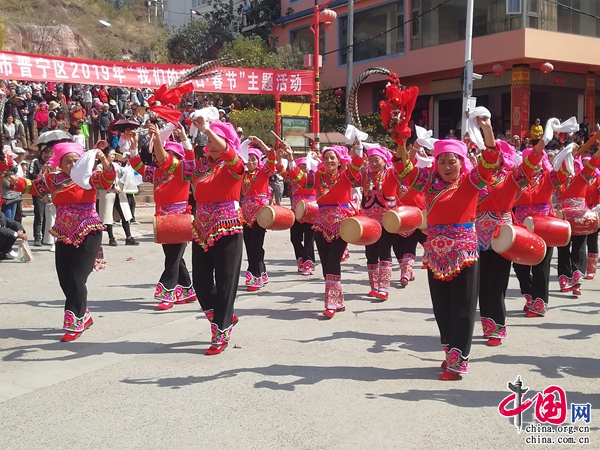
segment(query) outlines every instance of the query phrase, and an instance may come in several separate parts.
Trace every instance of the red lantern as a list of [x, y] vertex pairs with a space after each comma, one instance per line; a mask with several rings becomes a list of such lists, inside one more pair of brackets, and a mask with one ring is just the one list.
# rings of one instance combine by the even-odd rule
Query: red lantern
[[320, 12], [319, 17], [319, 21], [323, 23], [324, 23], [324, 29], [327, 30], [331, 29], [331, 22], [335, 20], [337, 17], [337, 13], [334, 11], [330, 9], [324, 9]]
[[339, 88], [335, 90], [334, 93], [338, 98], [342, 98], [344, 95], [344, 90], [340, 88]]
[[492, 67], [492, 69], [494, 73], [496, 78], [500, 77], [501, 74], [505, 72], [505, 69], [503, 65], [498, 63]]
[[546, 75], [554, 70], [554, 66], [550, 63], [548, 62], [544, 62], [540, 67], [540, 69], [544, 76], [546, 76]]

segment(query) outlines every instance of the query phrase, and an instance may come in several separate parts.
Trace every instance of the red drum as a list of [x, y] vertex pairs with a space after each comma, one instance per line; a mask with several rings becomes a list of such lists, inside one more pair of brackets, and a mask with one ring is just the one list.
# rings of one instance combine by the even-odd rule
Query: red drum
[[565, 246], [570, 242], [571, 234], [571, 226], [568, 221], [554, 217], [534, 215], [525, 218], [523, 223], [528, 229], [544, 239], [546, 243], [547, 247], [561, 247]]
[[179, 244], [188, 242], [192, 240], [192, 229], [191, 225], [193, 219], [191, 215], [187, 214], [174, 214], [172, 215], [160, 215], [154, 217], [154, 242], [161, 244]]
[[274, 230], [286, 230], [291, 228], [296, 220], [294, 214], [290, 209], [276, 205], [271, 205], [269, 206], [264, 206], [258, 210], [256, 218], [258, 225], [265, 229]]
[[318, 205], [315, 201], [301, 200], [296, 204], [295, 217], [298, 221], [314, 224], [319, 210]]
[[545, 258], [547, 247], [545, 241], [538, 235], [521, 226], [503, 223], [497, 228], [491, 243], [493, 250], [508, 260], [524, 265], [533, 266], [538, 264]]
[[340, 233], [341, 237], [345, 242], [356, 245], [365, 246], [373, 244], [377, 242], [381, 236], [382, 228], [378, 221], [372, 218], [365, 216], [357, 215], [355, 216], [346, 218], [341, 222]]
[[382, 223], [385, 230], [392, 234], [405, 233], [413, 231], [422, 226], [423, 220], [423, 214], [421, 210], [414, 206], [399, 206], [388, 210], [384, 213]]
[[570, 223], [572, 236], [580, 236], [587, 235], [597, 231], [599, 226], [599, 218], [598, 213], [587, 209], [563, 209], [565, 210], [560, 210], [556, 213], [559, 218], [566, 220]]

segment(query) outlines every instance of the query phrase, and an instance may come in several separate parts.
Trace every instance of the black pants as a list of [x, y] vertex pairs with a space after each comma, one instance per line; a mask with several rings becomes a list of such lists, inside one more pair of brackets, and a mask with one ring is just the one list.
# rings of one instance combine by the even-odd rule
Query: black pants
[[196, 242], [192, 242], [192, 260], [194, 288], [203, 311], [214, 310], [214, 317], [213, 322], [220, 330], [224, 330], [231, 326], [235, 299], [238, 287], [241, 265], [243, 240], [240, 234], [221, 236], [206, 252]]
[[301, 258], [305, 261], [315, 262], [314, 241], [314, 237], [315, 233], [310, 223], [301, 223], [296, 220], [290, 230], [290, 239], [294, 249], [296, 260]]
[[55, 263], [58, 277], [61, 288], [66, 297], [65, 306], [65, 311], [70, 311], [78, 318], [83, 318], [87, 308], [87, 291], [86, 284], [88, 277], [93, 269], [95, 260], [101, 245], [102, 237], [102, 232], [98, 230], [89, 233], [78, 247], [58, 241], [56, 242], [55, 251]]
[[[107, 130], [104, 130], [100, 129], [99, 132], [100, 136], [100, 140], [104, 140], [108, 141], [108, 134]], [[109, 144], [110, 146], [110, 143]]]
[[404, 254], [409, 254], [416, 255], [416, 249], [419, 242], [423, 243], [426, 239], [426, 235], [418, 229], [408, 237], [404, 237], [398, 234], [393, 235], [393, 250], [397, 260], [402, 260]]
[[570, 243], [563, 247], [558, 247], [558, 275], [564, 275], [571, 279], [576, 269], [585, 275], [587, 264], [586, 247], [587, 235], [583, 236], [571, 236]]
[[136, 204], [135, 195], [133, 194], [126, 194], [127, 199], [131, 213], [132, 217], [131, 221], [134, 222], [136, 221], [135, 216], [135, 212]]
[[372, 265], [377, 264], [381, 261], [392, 261], [391, 253], [392, 249], [392, 243], [397, 235], [389, 233], [383, 227], [380, 239], [375, 243], [365, 247], [365, 253], [367, 261], [367, 264]]
[[492, 250], [480, 252], [480, 269], [479, 298], [480, 314], [482, 318], [492, 318], [497, 325], [506, 325], [505, 295], [509, 282], [511, 265], [511, 261], [504, 258]]
[[587, 252], [590, 253], [594, 254], [598, 254], [598, 231], [595, 232], [588, 235], [587, 236]]
[[531, 296], [533, 300], [540, 297], [547, 305], [549, 301], [549, 284], [550, 268], [553, 251], [553, 247], [549, 247], [543, 260], [537, 266], [529, 266], [513, 263], [514, 270], [519, 281], [521, 294]]
[[192, 281], [183, 256], [185, 252], [187, 244], [183, 243], [181, 244], [162, 244], [163, 251], [165, 256], [164, 270], [160, 277], [159, 282], [168, 290], [172, 290], [178, 285], [184, 287], [188, 287], [192, 285]]
[[442, 345], [457, 349], [462, 352], [463, 357], [469, 357], [474, 325], [474, 320], [476, 309], [479, 278], [479, 261], [475, 261], [473, 265], [464, 269], [454, 278], [449, 281], [442, 281], [434, 278], [432, 270], [428, 270], [428, 279], [434, 314], [440, 333]]
[[29, 117], [28, 115], [27, 119], [29, 119], [24, 124], [25, 129], [26, 133], [26, 136], [31, 143], [34, 142], [34, 120], [33, 116]]
[[43, 237], [43, 231], [45, 228], [45, 204], [40, 196], [32, 196], [32, 198], [34, 209], [34, 221], [33, 225], [34, 231], [34, 239], [37, 240], [42, 241]]
[[0, 235], [0, 253], [10, 253], [14, 244], [15, 243], [17, 238], [15, 237], [11, 237], [1, 234]]
[[243, 240], [245, 245], [248, 263], [248, 267], [247, 271], [251, 273], [255, 277], [261, 277], [262, 273], [266, 273], [266, 267], [264, 261], [265, 252], [264, 249], [264, 241], [266, 230], [259, 226], [257, 222], [255, 222], [252, 227], [243, 224]]
[[322, 267], [323, 276], [329, 275], [341, 275], [341, 259], [347, 247], [347, 243], [340, 238], [335, 239], [331, 242], [327, 241], [321, 232], [315, 232], [315, 239]]
[[20, 201], [16, 203], [16, 206], [14, 220], [17, 222], [22, 224], [23, 215], [22, 202], [23, 201]]

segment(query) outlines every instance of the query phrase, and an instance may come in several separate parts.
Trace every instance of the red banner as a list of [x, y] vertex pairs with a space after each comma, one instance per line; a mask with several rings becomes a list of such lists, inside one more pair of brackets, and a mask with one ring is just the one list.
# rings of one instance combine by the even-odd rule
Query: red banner
[[[81, 84], [151, 88], [155, 89], [164, 84], [169, 84], [178, 79], [182, 73], [195, 66], [172, 65], [132, 62], [121, 62], [67, 58], [51, 56], [8, 52], [0, 52], [0, 79], [37, 81], [38, 82], [61, 82]], [[195, 91], [231, 94], [302, 95], [312, 95], [314, 91], [314, 72], [307, 70], [290, 70], [220, 67], [217, 75], [201, 80], [193, 80]]]

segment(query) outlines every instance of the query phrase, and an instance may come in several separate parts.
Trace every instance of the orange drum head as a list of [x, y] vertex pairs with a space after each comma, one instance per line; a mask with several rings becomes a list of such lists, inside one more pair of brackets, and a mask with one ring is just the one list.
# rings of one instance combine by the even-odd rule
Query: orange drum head
[[527, 217], [523, 220], [523, 225], [527, 227], [528, 230], [534, 232], [534, 220], [531, 216]]
[[256, 219], [260, 227], [265, 228], [263, 229], [268, 229], [272, 227], [275, 221], [276, 214], [274, 209], [270, 206], [264, 206], [260, 208], [257, 214]]
[[512, 225], [506, 224], [502, 224], [497, 231], [497, 236], [494, 237], [491, 242], [493, 250], [497, 253], [501, 254], [506, 252], [512, 247], [514, 243], [516, 238], [516, 234], [515, 230]]
[[296, 204], [295, 217], [297, 220], [301, 220], [304, 216], [306, 212], [306, 204], [304, 200], [301, 200]]
[[382, 224], [386, 231], [392, 234], [397, 234], [399, 231], [401, 225], [401, 221], [399, 215], [393, 210], [389, 210], [384, 213], [382, 220]]
[[343, 220], [341, 224], [340, 231], [341, 236], [344, 241], [352, 244], [358, 242], [362, 236], [363, 232], [363, 228], [361, 223], [354, 217], [350, 217]]

